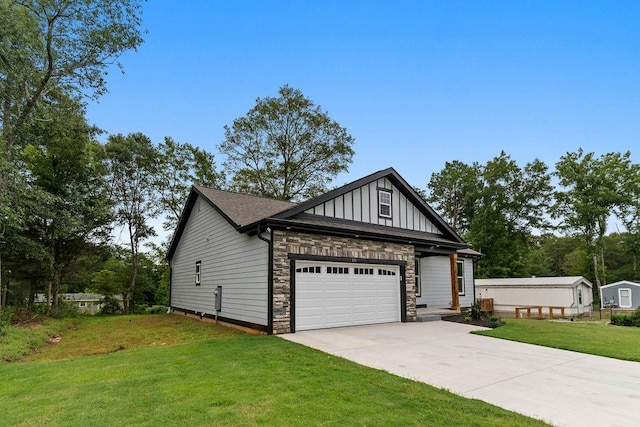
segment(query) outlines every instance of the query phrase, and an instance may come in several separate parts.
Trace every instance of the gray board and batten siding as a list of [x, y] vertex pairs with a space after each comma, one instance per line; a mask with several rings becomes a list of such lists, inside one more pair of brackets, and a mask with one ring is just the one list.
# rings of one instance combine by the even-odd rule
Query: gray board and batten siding
[[[317, 205], [305, 211], [304, 213], [334, 218], [418, 231], [442, 235], [441, 231], [387, 178], [382, 178], [361, 186]], [[379, 190], [391, 191], [391, 218], [385, 218], [378, 214], [379, 204], [378, 199]]]
[[[222, 286], [221, 310], [218, 316], [253, 324], [268, 326], [268, 244], [256, 237], [240, 233], [208, 203], [198, 196], [188, 218], [172, 257], [171, 305], [175, 308], [211, 315], [215, 314], [215, 297], [214, 292], [218, 286]], [[195, 273], [197, 260], [201, 263], [200, 284], [196, 285]]]

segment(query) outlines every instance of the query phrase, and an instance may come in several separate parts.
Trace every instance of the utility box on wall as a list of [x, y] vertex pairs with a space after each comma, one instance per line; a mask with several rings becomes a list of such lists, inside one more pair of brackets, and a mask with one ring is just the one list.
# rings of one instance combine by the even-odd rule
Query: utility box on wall
[[216, 312], [217, 312], [221, 311], [222, 293], [222, 286], [217, 286], [215, 292], [214, 291], [215, 297], [215, 308]]

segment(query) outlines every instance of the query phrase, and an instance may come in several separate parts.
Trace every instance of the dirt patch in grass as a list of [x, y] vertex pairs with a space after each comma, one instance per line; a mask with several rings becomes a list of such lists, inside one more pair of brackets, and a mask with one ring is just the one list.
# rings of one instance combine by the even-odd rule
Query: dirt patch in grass
[[69, 328], [65, 329], [50, 337], [49, 343], [36, 349], [22, 360], [52, 360], [72, 357], [105, 354], [131, 349], [179, 344], [213, 338], [243, 334], [241, 331], [216, 324], [204, 322], [188, 317], [169, 314], [145, 315], [106, 317], [82, 317], [72, 323]]

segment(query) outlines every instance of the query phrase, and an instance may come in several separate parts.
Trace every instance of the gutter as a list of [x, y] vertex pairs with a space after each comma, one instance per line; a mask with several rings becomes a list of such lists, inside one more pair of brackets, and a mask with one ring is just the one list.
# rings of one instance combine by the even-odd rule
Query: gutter
[[268, 276], [267, 280], [268, 302], [267, 312], [268, 317], [267, 334], [272, 336], [273, 332], [273, 231], [271, 228], [267, 227], [266, 231], [271, 234], [269, 239], [262, 236], [261, 224], [258, 224], [256, 233], [258, 238], [268, 244]]

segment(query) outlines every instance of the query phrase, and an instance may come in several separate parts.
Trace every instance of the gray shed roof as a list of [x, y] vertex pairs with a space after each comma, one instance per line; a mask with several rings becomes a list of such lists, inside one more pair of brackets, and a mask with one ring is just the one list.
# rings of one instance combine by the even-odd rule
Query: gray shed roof
[[582, 276], [567, 276], [565, 277], [541, 277], [519, 278], [502, 278], [476, 279], [475, 282], [476, 287], [485, 287], [489, 286], [502, 287], [500, 286], [509, 287], [574, 287], [582, 283], [592, 288], [592, 284]]
[[620, 281], [605, 285], [601, 286], [600, 289], [606, 289], [611, 287], [624, 286], [633, 286], [640, 287], [640, 283], [632, 281], [622, 280], [624, 281]]

